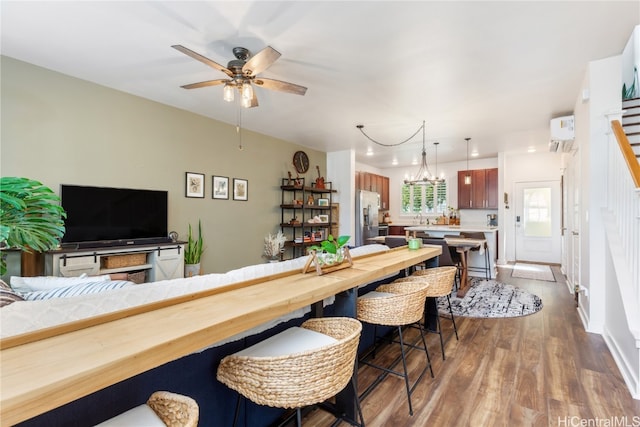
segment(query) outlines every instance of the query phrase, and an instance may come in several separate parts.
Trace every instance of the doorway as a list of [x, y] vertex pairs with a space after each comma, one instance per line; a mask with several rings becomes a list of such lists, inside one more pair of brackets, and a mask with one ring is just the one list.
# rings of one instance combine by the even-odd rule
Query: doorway
[[515, 261], [543, 263], [560, 264], [561, 260], [561, 194], [559, 181], [541, 181], [537, 182], [523, 182], [515, 184], [516, 205], [515, 220]]

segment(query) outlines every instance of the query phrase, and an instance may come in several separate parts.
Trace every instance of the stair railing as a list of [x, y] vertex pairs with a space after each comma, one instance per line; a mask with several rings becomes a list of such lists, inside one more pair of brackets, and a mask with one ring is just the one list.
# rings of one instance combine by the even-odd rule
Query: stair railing
[[636, 188], [640, 188], [640, 163], [634, 153], [631, 145], [627, 137], [619, 120], [611, 120], [611, 126], [616, 138], [618, 145]]
[[623, 130], [619, 120], [610, 120], [611, 126], [618, 144], [611, 142], [609, 146], [608, 173], [608, 190], [605, 217], [609, 245], [613, 257], [621, 293], [629, 320], [630, 327], [635, 330], [636, 338], [640, 344], [640, 322], [637, 317], [640, 306], [640, 165]]

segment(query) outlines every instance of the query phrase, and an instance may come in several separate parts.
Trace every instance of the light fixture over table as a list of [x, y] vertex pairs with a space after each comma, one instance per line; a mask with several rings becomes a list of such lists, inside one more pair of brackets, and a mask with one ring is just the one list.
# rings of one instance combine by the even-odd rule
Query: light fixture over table
[[469, 142], [471, 138], [467, 137], [468, 138], [465, 138], [467, 145], [467, 167], [465, 172], [464, 183], [466, 185], [470, 185], [471, 183], [471, 175], [469, 169]]
[[[422, 130], [423, 136], [421, 158], [421, 164], [419, 169], [416, 175], [413, 175], [413, 179], [405, 179], [404, 182], [405, 184], [414, 185], [423, 185], [430, 184], [434, 185], [439, 183], [443, 183], [445, 180], [432, 174], [429, 169], [426, 156], [425, 138], [426, 128], [425, 123], [423, 120]], [[434, 144], [436, 148], [436, 175], [437, 173], [437, 148], [439, 143], [435, 142]]]

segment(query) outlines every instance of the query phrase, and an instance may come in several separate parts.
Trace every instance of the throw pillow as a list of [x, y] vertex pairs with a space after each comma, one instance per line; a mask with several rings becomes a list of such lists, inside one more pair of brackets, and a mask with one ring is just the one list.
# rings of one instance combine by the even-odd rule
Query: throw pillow
[[5, 281], [0, 280], [0, 308], [18, 301], [25, 301], [18, 293], [14, 292], [12, 288], [4, 282]]
[[22, 277], [12, 276], [10, 280], [11, 286], [14, 290], [20, 293], [26, 293], [36, 291], [47, 290], [75, 285], [85, 283], [91, 283], [101, 281], [110, 281], [110, 275], [92, 276], [88, 276], [85, 274], [77, 277], [58, 277], [50, 276]]

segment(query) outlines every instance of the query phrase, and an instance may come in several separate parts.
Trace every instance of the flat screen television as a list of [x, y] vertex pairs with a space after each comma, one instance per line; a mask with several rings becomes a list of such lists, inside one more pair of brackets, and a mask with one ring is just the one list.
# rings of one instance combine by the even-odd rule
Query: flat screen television
[[133, 245], [166, 242], [170, 241], [167, 235], [168, 191], [85, 186], [61, 184], [61, 203], [67, 214], [65, 222], [66, 231], [61, 242], [63, 247], [91, 247]]

